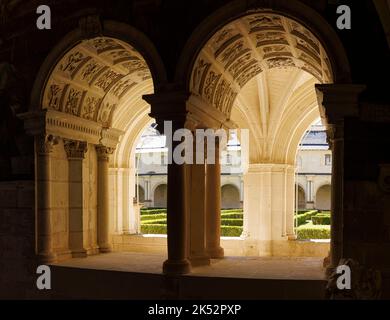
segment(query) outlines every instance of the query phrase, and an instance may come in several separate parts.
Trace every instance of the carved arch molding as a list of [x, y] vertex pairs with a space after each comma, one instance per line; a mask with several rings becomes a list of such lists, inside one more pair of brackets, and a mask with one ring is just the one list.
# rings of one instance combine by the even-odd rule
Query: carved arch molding
[[112, 130], [115, 111], [122, 115], [125, 107], [133, 102], [140, 100], [143, 94], [153, 91], [153, 83], [150, 70], [145, 60], [137, 50], [128, 44], [120, 40], [108, 37], [95, 37], [95, 38], [82, 41], [67, 52], [63, 56], [55, 65], [44, 87], [41, 105], [43, 110], [47, 110], [46, 121], [47, 132], [57, 130], [57, 134], [67, 137], [71, 136], [94, 143], [101, 143], [105, 137], [109, 145], [115, 145], [123, 132], [129, 124], [124, 121], [119, 120]]
[[266, 13], [255, 13], [235, 20], [224, 27], [213, 35], [199, 53], [195, 62], [190, 81], [190, 89], [193, 94], [201, 98], [221, 112], [228, 118], [237, 95], [247, 82], [262, 72], [269, 69], [295, 67], [310, 73], [322, 83], [332, 82], [332, 72], [331, 65], [324, 48], [314, 35], [306, 28], [297, 22], [282, 15]]

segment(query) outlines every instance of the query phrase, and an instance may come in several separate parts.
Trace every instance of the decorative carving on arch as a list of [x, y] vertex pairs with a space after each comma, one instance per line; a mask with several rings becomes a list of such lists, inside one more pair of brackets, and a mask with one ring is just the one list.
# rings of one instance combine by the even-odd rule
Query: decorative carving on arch
[[151, 74], [147, 64], [139, 52], [129, 45], [117, 39], [106, 37], [98, 37], [88, 40], [84, 40], [65, 54], [55, 66], [45, 87], [42, 104], [43, 109], [58, 111], [78, 117], [96, 122], [107, 128], [111, 125], [112, 117], [115, 107], [125, 101], [132, 88], [147, 81], [151, 81]]
[[[193, 94], [203, 99], [220, 111], [225, 113], [230, 111], [235, 100], [227, 97], [227, 93], [232, 97], [237, 95], [240, 90], [252, 79], [264, 71], [275, 68], [299, 68], [314, 76], [320, 83], [326, 83], [331, 81], [332, 72], [328, 58], [322, 45], [312, 33], [305, 27], [292, 19], [278, 14], [268, 13], [254, 13], [235, 20], [216, 32], [201, 50], [196, 59], [190, 82], [190, 89]], [[230, 114], [224, 114], [228, 119]]]

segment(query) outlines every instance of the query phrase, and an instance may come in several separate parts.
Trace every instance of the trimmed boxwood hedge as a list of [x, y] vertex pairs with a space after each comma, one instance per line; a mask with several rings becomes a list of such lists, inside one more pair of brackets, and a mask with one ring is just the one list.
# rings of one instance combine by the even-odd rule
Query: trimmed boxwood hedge
[[313, 225], [312, 223], [308, 223], [299, 227], [296, 229], [297, 233], [297, 240], [318, 239], [330, 239], [330, 226], [326, 225]]
[[222, 219], [243, 219], [243, 213], [222, 213], [221, 216]]
[[141, 232], [144, 234], [166, 234], [167, 232], [167, 226], [164, 224], [142, 224], [141, 227]]
[[[142, 224], [141, 227], [141, 232], [145, 234], [166, 234], [167, 232], [167, 226], [164, 224]], [[221, 229], [221, 236], [238, 237], [240, 236], [243, 230], [242, 227], [236, 226], [222, 226]]]
[[243, 226], [243, 219], [231, 219], [233, 218], [225, 219], [223, 216], [221, 220], [221, 225], [224, 226]]
[[330, 214], [323, 213], [319, 213], [317, 214], [311, 218], [313, 225], [330, 225], [331, 223], [331, 219]]
[[243, 211], [243, 209], [222, 209], [221, 212], [222, 214], [227, 213], [242, 213]]
[[312, 218], [312, 216], [316, 215], [319, 212], [316, 210], [312, 210], [301, 214], [298, 214], [295, 219], [297, 219], [297, 223], [298, 227], [306, 223], [306, 222]]
[[163, 213], [167, 213], [167, 209], [165, 208], [141, 208], [140, 213], [141, 215], [158, 214]]
[[241, 236], [243, 229], [242, 227], [238, 226], [221, 226], [221, 236], [232, 237], [237, 237]]
[[166, 219], [166, 213], [160, 213], [156, 214], [149, 214], [141, 215], [140, 219], [141, 219], [142, 222], [152, 220], [162, 219]]
[[143, 221], [142, 224], [146, 224], [150, 225], [151, 224], [162, 224], [166, 225], [167, 224], [167, 220], [165, 219], [154, 219], [156, 220], [151, 220]]

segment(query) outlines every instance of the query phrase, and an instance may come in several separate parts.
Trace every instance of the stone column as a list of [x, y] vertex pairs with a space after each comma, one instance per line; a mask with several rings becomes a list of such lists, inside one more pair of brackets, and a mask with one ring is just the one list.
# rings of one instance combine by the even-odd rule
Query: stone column
[[[188, 179], [188, 183], [190, 187], [189, 192], [190, 209], [189, 220], [189, 256], [192, 266], [206, 265], [210, 264], [210, 259], [206, 251], [206, 166], [204, 160], [204, 138], [200, 139], [200, 141], [196, 141], [196, 137], [194, 137], [194, 163], [188, 166], [188, 171], [189, 175]], [[197, 154], [204, 161], [196, 161]]]
[[359, 95], [365, 88], [364, 86], [351, 84], [323, 84], [321, 85], [316, 85], [317, 95], [319, 101], [320, 111], [323, 122], [327, 127], [328, 138], [330, 146], [332, 150], [332, 174], [331, 197], [331, 242], [329, 271], [336, 267], [343, 256], [343, 245], [344, 205], [343, 201], [344, 185], [344, 120], [349, 117], [354, 117], [358, 116], [358, 99]]
[[[158, 125], [157, 129], [167, 136], [168, 158], [168, 179], [167, 202], [167, 232], [168, 258], [163, 265], [163, 273], [170, 275], [186, 274], [190, 272], [191, 268], [190, 263], [187, 258], [188, 239], [187, 232], [187, 219], [186, 186], [185, 164], [177, 164], [172, 158], [173, 151], [180, 142], [171, 140], [173, 133], [178, 129], [184, 128], [187, 115], [186, 104], [188, 97], [188, 93], [167, 89], [168, 91], [156, 94], [142, 96], [151, 106], [151, 111], [150, 116], [156, 119]], [[165, 120], [169, 126], [165, 127]]]
[[88, 225], [86, 208], [84, 206], [85, 201], [84, 200], [83, 162], [88, 145], [86, 142], [64, 139], [64, 148], [68, 157], [69, 171], [69, 217], [69, 246], [73, 257], [87, 257], [87, 252], [86, 248], [87, 244], [87, 225]]
[[[207, 253], [212, 258], [224, 258], [224, 250], [220, 245], [221, 212], [221, 169], [219, 157], [220, 156], [219, 143], [218, 137], [215, 138], [215, 147], [211, 148], [207, 147], [207, 152], [213, 149], [214, 155], [214, 163], [207, 163], [206, 168], [206, 210], [207, 216], [206, 220], [207, 240]], [[207, 155], [208, 159], [209, 155]]]
[[330, 261], [332, 266], [334, 267], [338, 265], [339, 261], [343, 256], [343, 196], [344, 186], [343, 187], [344, 178], [344, 124], [342, 120], [334, 124], [328, 125], [328, 134], [333, 154], [332, 165], [331, 203], [331, 257]]
[[51, 155], [54, 145], [58, 142], [56, 138], [51, 135], [42, 134], [35, 137], [36, 163], [36, 177], [37, 199], [37, 253], [39, 262], [45, 264], [50, 263], [55, 261], [56, 257], [55, 253], [53, 252], [51, 204]]
[[96, 146], [98, 161], [98, 204], [97, 213], [98, 217], [97, 221], [98, 227], [98, 241], [99, 251], [102, 253], [111, 252], [112, 248], [110, 236], [109, 232], [110, 228], [109, 223], [109, 185], [108, 180], [109, 156], [113, 153], [114, 149], [101, 145]]

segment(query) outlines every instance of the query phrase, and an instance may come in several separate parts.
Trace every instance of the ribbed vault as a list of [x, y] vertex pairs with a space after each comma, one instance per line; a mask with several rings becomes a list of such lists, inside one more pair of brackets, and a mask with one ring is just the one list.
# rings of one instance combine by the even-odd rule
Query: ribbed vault
[[239, 127], [249, 129], [250, 133], [250, 154], [249, 159], [251, 163], [294, 163], [297, 146], [305, 131], [319, 115], [314, 85], [318, 83], [327, 83], [332, 81], [332, 72], [330, 63], [324, 48], [315, 36], [306, 28], [296, 21], [284, 16], [267, 12], [250, 14], [233, 21], [222, 28], [211, 37], [199, 53], [195, 62], [190, 83], [190, 89], [193, 95], [210, 107], [219, 111], [226, 119], [230, 120]]

